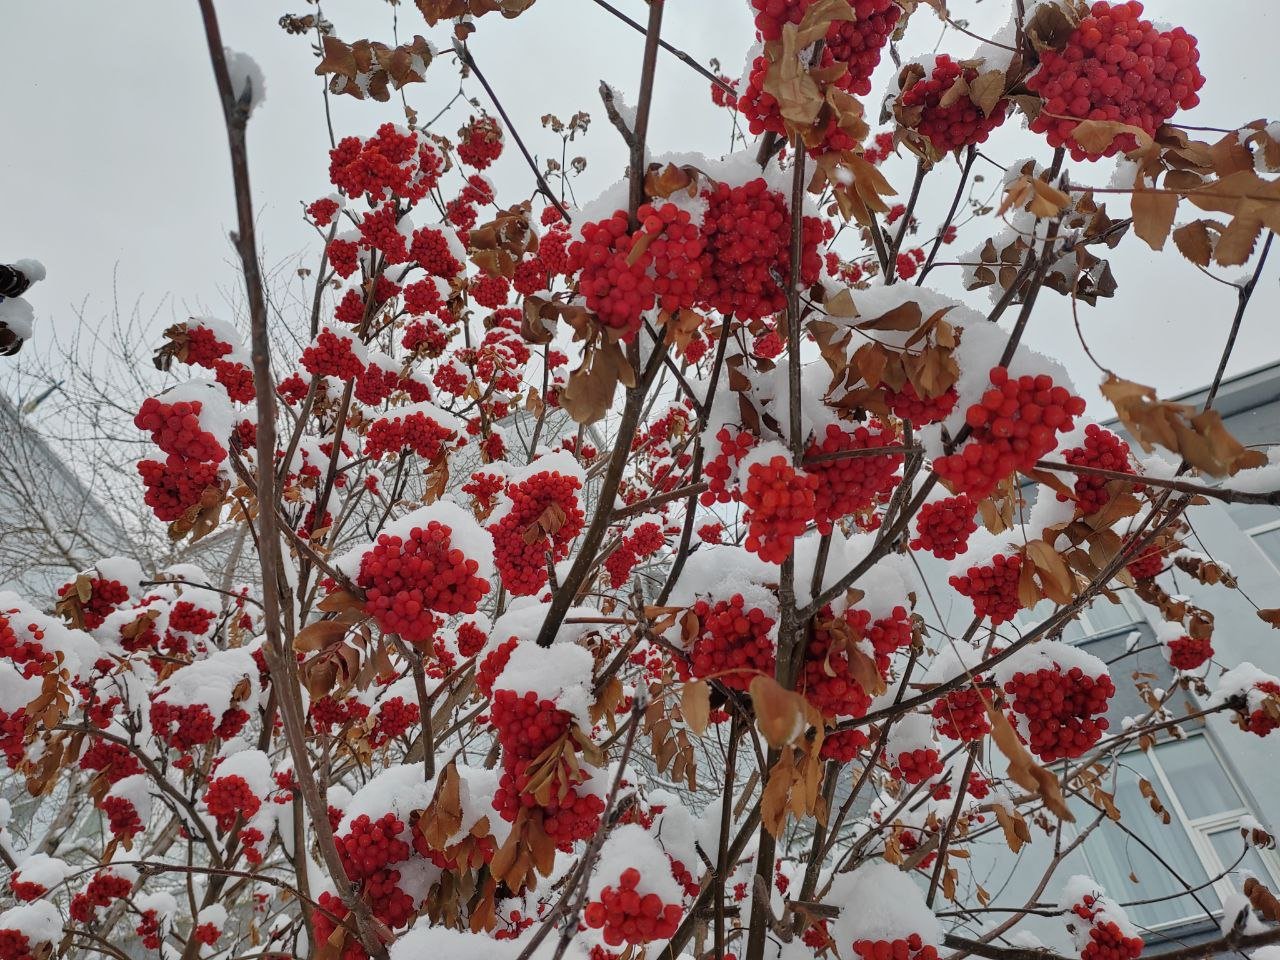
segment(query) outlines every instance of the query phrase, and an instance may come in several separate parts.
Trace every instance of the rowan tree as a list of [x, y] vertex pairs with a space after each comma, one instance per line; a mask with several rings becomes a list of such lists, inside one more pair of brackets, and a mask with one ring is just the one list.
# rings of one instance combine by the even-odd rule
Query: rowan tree
[[[0, 843], [10, 871], [0, 923], [0, 960], [91, 954], [196, 958], [643, 957], [1059, 960], [1056, 952], [1008, 945], [1026, 916], [1058, 916], [1083, 960], [1138, 956], [1144, 941], [1119, 901], [1092, 878], [1057, 876], [1062, 861], [1100, 822], [1150, 814], [1116, 807], [1119, 756], [1215, 712], [1235, 716], [1242, 736], [1268, 736], [1280, 722], [1280, 679], [1214, 657], [1212, 612], [1171, 591], [1168, 569], [1230, 591], [1231, 572], [1186, 548], [1186, 512], [1202, 499], [1280, 503], [1280, 467], [1232, 438], [1212, 405], [1232, 343], [1201, 409], [1161, 400], [1157, 389], [1102, 371], [1107, 410], [1090, 410], [1062, 366], [1022, 344], [1042, 297], [1103, 310], [1118, 281], [1103, 255], [1119, 243], [1166, 247], [1205, 268], [1247, 266], [1231, 329], [1240, 328], [1279, 221], [1280, 131], [1256, 120], [1204, 142], [1176, 122], [1203, 84], [1196, 37], [1150, 22], [1139, 3], [1016, 2], [996, 38], [897, 67], [887, 92], [870, 83], [889, 46], [934, 6], [901, 0], [751, 0], [760, 48], [739, 82], [692, 61], [663, 30], [664, 0], [649, 0], [636, 104], [604, 85], [602, 106], [631, 158], [616, 187], [583, 206], [566, 199], [573, 163], [538, 165], [466, 43], [474, 30], [516, 30], [533, 0], [417, 0], [423, 36], [398, 44], [347, 38], [319, 13], [281, 18], [283, 29], [314, 40], [327, 95], [366, 101], [373, 135], [338, 134], [326, 162], [332, 194], [297, 198], [318, 239], [312, 297], [285, 322], [300, 348], [270, 337], [248, 168], [262, 72], [221, 37], [213, 0], [198, 0], [230, 146], [248, 324], [198, 316], [169, 328], [154, 353], [156, 390], [136, 404], [136, 497], [177, 544], [235, 530], [256, 572], [102, 557], [48, 597], [0, 595], [0, 740], [12, 785], [44, 800], [23, 844]], [[1174, 683], [1164, 691], [1060, 639], [1074, 618], [1124, 592], [1157, 610]], [[729, 156], [695, 158], [647, 136], [656, 70], [683, 71], [711, 117], [731, 109], [739, 131]], [[1030, 902], [983, 889], [970, 855], [984, 839], [1055, 848]], [[1280, 941], [1275, 899], [1256, 878], [1215, 943], [1156, 952], [1168, 960]], [[1025, 119], [1042, 154], [1006, 168], [993, 206], [965, 202], [988, 134]], [[962, 219], [983, 241], [956, 261], [968, 291], [991, 288], [991, 309], [946, 292], [942, 258]], [[409, 102], [420, 83], [450, 89], [460, 80], [472, 115], [423, 124]], [[497, 184], [483, 172], [513, 149], [530, 160], [527, 180]], [[1113, 727], [1107, 713], [1119, 686], [1137, 684], [1145, 710]], [[587, 131], [586, 112], [543, 125], [565, 143]], [[936, 605], [946, 591], [973, 614], [954, 631]], [[941, 222], [921, 223], [921, 196], [954, 196]], [[904, 200], [882, 167], [915, 165]], [[873, 132], [866, 109], [883, 94], [887, 127]]]

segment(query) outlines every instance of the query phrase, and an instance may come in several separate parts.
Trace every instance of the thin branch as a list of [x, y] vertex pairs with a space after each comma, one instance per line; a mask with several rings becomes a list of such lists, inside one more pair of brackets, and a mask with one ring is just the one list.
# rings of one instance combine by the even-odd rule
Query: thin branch
[[547, 182], [521, 136], [489, 83], [476, 63], [465, 42], [454, 39], [454, 50], [462, 61], [477, 77], [516, 143], [537, 181], [539, 192], [558, 210], [565, 222], [571, 224], [572, 220], [563, 204]]

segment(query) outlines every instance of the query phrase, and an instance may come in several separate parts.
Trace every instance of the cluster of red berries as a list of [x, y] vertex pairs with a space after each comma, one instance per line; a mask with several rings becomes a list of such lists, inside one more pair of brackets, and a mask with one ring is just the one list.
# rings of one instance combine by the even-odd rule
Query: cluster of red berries
[[[723, 314], [733, 314], [745, 322], [762, 318], [785, 308], [787, 294], [777, 279], [791, 276], [790, 210], [784, 195], [770, 189], [762, 177], [733, 188], [722, 182], [702, 194], [708, 205], [703, 222], [703, 291], [700, 301]], [[805, 216], [802, 225], [801, 283], [806, 286], [816, 282], [823, 268], [818, 246], [835, 235], [833, 227], [826, 219]]]
[[[1165, 569], [1166, 549], [1163, 544], [1157, 542], [1149, 544], [1133, 559], [1127, 563], [1126, 568], [1131, 575], [1137, 580], [1149, 580], [1160, 574]], [[1125, 543], [1125, 547], [1130, 546], [1128, 538]]]
[[[89, 598], [85, 600], [76, 599], [82, 620], [86, 629], [93, 630], [102, 625], [108, 615], [129, 599], [129, 591], [126, 585], [118, 581], [101, 577], [90, 577], [89, 582]], [[75, 582], [69, 582], [58, 589], [59, 597], [67, 597], [77, 593], [78, 588]], [[5, 625], [0, 622], [0, 654], [3, 654]]]
[[1105, 714], [1116, 689], [1111, 679], [1106, 673], [1091, 677], [1078, 666], [1064, 671], [1059, 668], [1044, 667], [1030, 673], [1016, 672], [1004, 685], [1012, 711], [1026, 719], [1028, 744], [1031, 751], [1046, 763], [1065, 758], [1079, 757], [1100, 740], [1109, 725]]
[[[772, 676], [775, 671], [776, 641], [772, 634], [775, 619], [757, 607], [747, 607], [743, 595], [735, 594], [727, 600], [698, 600], [691, 609], [699, 622], [699, 632], [688, 653], [687, 675], [698, 678], [716, 678], [727, 687], [745, 691], [756, 675]], [[684, 664], [678, 664], [682, 671], [686, 669]]]
[[110, 906], [115, 901], [129, 896], [132, 891], [132, 883], [126, 877], [111, 871], [102, 871], [95, 874], [86, 887], [72, 898], [69, 911], [71, 918], [78, 923], [87, 923], [95, 921], [98, 908]]
[[[830, 626], [832, 615], [829, 606], [816, 618], [813, 633], [805, 652], [805, 660], [801, 691], [810, 704], [826, 718], [862, 716], [870, 706], [871, 697], [858, 680], [843, 641], [838, 644]], [[845, 623], [840, 632], [855, 637], [863, 635], [871, 619], [869, 611], [851, 608], [841, 616]]]
[[964, 575], [952, 575], [948, 581], [956, 591], [972, 600], [975, 616], [989, 618], [993, 626], [1012, 620], [1023, 606], [1019, 596], [1019, 579], [1024, 560], [1021, 554], [1009, 556], [997, 554], [986, 564], [970, 566]]
[[849, 0], [857, 17], [852, 21], [835, 20], [827, 31], [826, 46], [832, 53], [835, 61], [847, 65], [847, 75], [837, 81], [841, 87], [858, 96], [865, 96], [871, 92], [870, 78], [880, 61], [881, 52], [896, 28], [902, 8], [893, 0]]
[[[879, 62], [881, 51], [893, 31], [902, 10], [893, 0], [848, 0], [856, 19], [831, 21], [816, 64], [832, 86], [854, 95], [865, 95], [870, 92], [870, 77]], [[758, 135], [766, 131], [783, 134], [787, 131], [777, 100], [765, 90], [772, 61], [769, 53], [762, 53], [753, 61], [746, 90], [737, 100], [737, 106], [747, 120], [752, 133]], [[800, 23], [813, 0], [751, 0], [756, 10], [756, 24], [760, 37], [768, 43], [781, 39], [784, 25]], [[836, 117], [830, 115], [817, 145], [809, 151], [816, 156], [825, 151], [853, 150], [858, 144], [838, 125]], [[713, 87], [713, 100], [724, 93]]]
[[[503, 583], [511, 594], [518, 596], [534, 595], [548, 583], [547, 562], [558, 562], [566, 557], [569, 546], [581, 531], [585, 518], [578, 499], [580, 479], [554, 471], [544, 471], [507, 487], [507, 495], [511, 502], [510, 509], [495, 523], [488, 528], [494, 539], [495, 549], [494, 561]], [[553, 533], [548, 530], [544, 517], [549, 513], [554, 514], [559, 522]]]
[[[400, 198], [412, 204], [422, 199], [438, 182], [443, 166], [442, 158], [430, 143], [416, 134], [398, 129], [392, 124], [386, 123], [379, 127], [374, 136], [364, 140], [354, 136], [343, 138], [330, 152], [329, 178], [332, 183], [348, 197], [356, 198], [362, 196], [373, 206], [389, 198]], [[338, 210], [337, 204], [331, 201], [320, 209], [318, 200], [313, 218], [321, 215], [328, 221]]]
[[401, 378], [399, 371], [380, 364], [370, 362], [358, 375], [355, 382], [354, 396], [357, 401], [368, 406], [378, 406], [388, 399], [399, 386]]
[[[1127, 443], [1114, 433], [1095, 424], [1087, 424], [1083, 446], [1066, 450], [1063, 454], [1063, 460], [1074, 466], [1083, 466], [1130, 474], [1134, 473], [1129, 461], [1130, 449]], [[1096, 475], [1078, 474], [1075, 481], [1074, 492], [1080, 511], [1086, 515], [1096, 513], [1106, 506], [1110, 499], [1107, 489], [1109, 479]], [[1060, 491], [1057, 495], [1059, 501], [1065, 501], [1069, 498]]]
[[984, 698], [981, 692], [972, 686], [948, 692], [933, 702], [931, 712], [935, 722], [935, 729], [939, 735], [956, 741], [971, 742], [979, 740], [985, 736], [991, 728]]
[[308, 382], [295, 372], [283, 379], [277, 384], [276, 391], [283, 401], [291, 406], [295, 406], [305, 398], [309, 389]]
[[37, 954], [44, 956], [46, 951], [32, 944], [26, 934], [20, 930], [11, 928], [2, 928], [0, 932], [0, 959], [5, 960], [37, 960]]
[[943, 53], [937, 57], [930, 75], [920, 79], [905, 89], [898, 100], [905, 110], [920, 113], [913, 129], [928, 140], [940, 155], [973, 144], [983, 143], [1005, 119], [1006, 101], [1000, 100], [987, 115], [966, 93], [956, 97], [949, 95], [958, 82], [969, 84], [977, 78], [978, 70], [972, 66], [964, 66]]
[[141, 912], [139, 922], [134, 929], [146, 950], [158, 950], [162, 941], [160, 915], [156, 909], [148, 909]]
[[370, 713], [369, 706], [352, 697], [339, 699], [327, 694], [312, 701], [308, 714], [313, 728], [324, 733], [328, 733], [335, 728], [341, 728], [364, 720]]
[[641, 237], [630, 233], [627, 214], [620, 211], [603, 221], [585, 224], [582, 229], [582, 240], [571, 243], [568, 250], [570, 272], [578, 273], [578, 290], [584, 297], [587, 305], [605, 326], [623, 331], [625, 337], [634, 334], [639, 328], [642, 314], [654, 305], [654, 281], [647, 271], [652, 259], [647, 249], [642, 248], [633, 260], [632, 253]]
[[217, 612], [208, 608], [199, 606], [187, 600], [179, 600], [170, 608], [168, 626], [169, 630], [200, 636], [204, 635], [217, 616]]
[[948, 417], [958, 401], [958, 394], [953, 386], [937, 396], [930, 398], [921, 398], [913, 384], [908, 380], [900, 390], [884, 390], [885, 399], [892, 413], [900, 419], [910, 422], [917, 427], [939, 422]]
[[111, 785], [127, 777], [142, 773], [143, 769], [138, 759], [125, 745], [106, 740], [96, 739], [80, 757], [79, 764], [80, 769], [97, 772]]
[[[437, 314], [445, 304], [434, 277], [408, 284], [402, 289], [402, 301], [405, 311], [412, 316], [424, 316], [430, 314]], [[447, 337], [437, 326], [429, 327], [415, 321], [406, 327], [402, 343], [407, 350], [414, 351], [422, 350], [426, 354], [430, 354], [435, 344], [433, 337], [438, 340], [440, 349], [444, 347]]]
[[888, 615], [872, 621], [870, 612], [862, 609], [854, 609], [846, 613], [846, 619], [871, 643], [877, 667], [882, 674], [887, 675], [892, 654], [911, 645], [914, 638], [914, 623], [905, 606], [895, 606]]
[[890, 775], [909, 784], [921, 783], [941, 773], [943, 769], [942, 762], [937, 750], [932, 748], [920, 748], [900, 753], [890, 758], [891, 766]]
[[217, 381], [224, 386], [232, 400], [243, 403], [252, 401], [254, 395], [254, 383], [252, 371], [242, 363], [224, 358], [234, 350], [231, 345], [222, 341], [214, 331], [194, 320], [194, 325], [188, 325], [186, 332], [185, 363], [213, 370]]
[[228, 708], [216, 721], [206, 705], [201, 703], [178, 706], [163, 700], [153, 700], [150, 709], [150, 718], [152, 727], [157, 736], [172, 748], [183, 751], [208, 743], [217, 737], [225, 740], [235, 736], [250, 718], [245, 711], [235, 706]]
[[108, 795], [100, 802], [100, 808], [108, 819], [108, 828], [114, 837], [129, 841], [143, 830], [144, 826], [133, 803], [124, 797], [116, 795]]
[[377, 919], [394, 928], [407, 924], [414, 914], [414, 898], [399, 887], [400, 873], [392, 866], [409, 858], [412, 851], [409, 843], [402, 838], [407, 826], [393, 813], [388, 813], [375, 820], [363, 814], [351, 822], [348, 832], [334, 839], [345, 874], [358, 889]]
[[363, 215], [358, 224], [361, 247], [380, 252], [387, 264], [401, 264], [409, 260], [409, 250], [405, 237], [398, 228], [399, 212], [395, 206], [389, 205], [372, 210]]
[[0, 613], [0, 656], [23, 668], [22, 673], [24, 677], [31, 678], [40, 673], [43, 664], [53, 662], [55, 658], [40, 642], [45, 634], [36, 624], [31, 624], [22, 632], [30, 639], [20, 639], [9, 616]]
[[[514, 822], [520, 809], [540, 809], [545, 833], [562, 848], [594, 834], [604, 808], [603, 799], [591, 793], [579, 794], [577, 789], [587, 779], [585, 771], [561, 758], [555, 774], [557, 787], [552, 789], [547, 804], [541, 804], [530, 789], [530, 764], [567, 733], [574, 722], [571, 714], [562, 710], [551, 700], [541, 699], [532, 690], [521, 694], [511, 690], [501, 689], [493, 691], [490, 718], [495, 727], [502, 750], [502, 773], [492, 805], [506, 821]], [[575, 749], [571, 739], [565, 750]]]
[[629, 535], [622, 538], [617, 547], [608, 557], [605, 562], [605, 567], [610, 577], [610, 584], [613, 589], [619, 589], [626, 583], [632, 570], [640, 560], [657, 552], [666, 543], [661, 526], [654, 522], [648, 522], [638, 525]]
[[227, 392], [229, 399], [238, 403], [250, 403], [256, 398], [255, 380], [251, 369], [242, 363], [227, 361], [219, 361], [215, 366], [215, 379]]
[[253, 791], [244, 777], [234, 774], [225, 776], [211, 778], [203, 799], [207, 810], [214, 818], [220, 831], [229, 831], [234, 825], [238, 816], [247, 821], [252, 818], [260, 808], [261, 800]]
[[503, 133], [500, 125], [495, 119], [487, 115], [472, 119], [457, 133], [460, 139], [457, 149], [459, 159], [465, 164], [479, 170], [485, 169], [500, 157], [503, 149]]
[[890, 940], [858, 940], [853, 943], [854, 952], [863, 960], [937, 960], [937, 949], [933, 946], [924, 944], [920, 934], [912, 933], [907, 937]]
[[705, 507], [718, 503], [728, 503], [736, 498], [736, 491], [730, 489], [730, 483], [735, 478], [740, 462], [756, 443], [756, 437], [750, 431], [733, 429], [725, 425], [717, 431], [716, 440], [721, 448], [703, 465], [709, 488], [700, 495], [700, 501]]
[[[892, 490], [896, 482], [896, 473], [905, 460], [901, 454], [889, 454], [831, 459], [807, 463], [807, 472], [817, 480], [813, 516], [820, 534], [829, 534], [840, 519], [869, 507], [881, 496]], [[872, 419], [869, 425], [847, 430], [838, 424], [829, 424], [821, 441], [812, 441], [806, 452], [806, 460], [811, 461], [822, 456], [895, 445], [897, 437], [891, 428]]]
[[977, 530], [976, 505], [968, 495], [963, 493], [957, 496], [926, 503], [918, 511], [915, 523], [916, 535], [909, 543], [911, 550], [925, 550], [942, 560], [951, 560], [965, 552], [970, 535]]
[[331, 196], [318, 199], [309, 204], [306, 209], [306, 215], [318, 226], [322, 228], [328, 227], [342, 208], [341, 202]]
[[203, 404], [199, 401], [177, 401], [171, 404], [150, 396], [143, 403], [134, 421], [136, 427], [151, 434], [152, 441], [166, 454], [194, 461], [217, 463], [225, 459], [227, 453], [220, 440], [203, 429], [200, 420]]
[[749, 466], [742, 499], [745, 509], [743, 519], [747, 526], [747, 534], [744, 543], [746, 549], [773, 563], [782, 563], [791, 553], [795, 539], [804, 533], [815, 514], [818, 480], [815, 475], [794, 468], [785, 456], [777, 455], [766, 461], [753, 463]]
[[705, 244], [697, 225], [693, 224], [689, 212], [670, 203], [659, 206], [643, 205], [638, 212], [643, 237], [653, 237], [645, 254], [651, 259], [654, 276], [654, 292], [660, 307], [671, 313], [692, 307], [700, 295], [703, 269], [702, 256]]
[[[9, 888], [15, 899], [21, 902], [30, 902], [44, 896], [48, 891], [44, 885], [36, 882], [21, 880], [21, 870], [14, 870], [10, 875], [8, 882]], [[0, 936], [4, 932], [0, 931]], [[0, 956], [4, 956], [1, 951]]]
[[1026, 87], [1046, 100], [1043, 109], [1031, 122], [1031, 130], [1045, 134], [1051, 146], [1069, 145], [1074, 160], [1097, 159], [1137, 148], [1136, 136], [1127, 133], [1117, 136], [1100, 152], [1089, 151], [1073, 139], [1073, 133], [1083, 120], [1118, 122], [1152, 134], [1179, 109], [1190, 109], [1199, 103], [1197, 92], [1206, 81], [1198, 66], [1199, 55], [1196, 39], [1180, 27], [1163, 32], [1141, 17], [1143, 5], [1135, 0], [1123, 3], [1095, 2], [1067, 39], [1064, 49], [1042, 51], [1040, 68], [1026, 80]]
[[302, 351], [299, 360], [300, 365], [314, 376], [329, 376], [343, 381], [354, 380], [364, 372], [365, 364], [356, 354], [353, 348], [353, 340], [347, 336], [340, 336], [326, 328], [319, 333], [313, 342]]
[[1073, 905], [1072, 912], [1089, 923], [1089, 940], [1081, 952], [1081, 960], [1134, 960], [1142, 954], [1144, 943], [1141, 937], [1125, 935], [1116, 922], [1100, 915], [1097, 898], [1092, 895], [1085, 895], [1081, 903]]
[[604, 221], [583, 225], [582, 240], [569, 244], [567, 269], [578, 274], [578, 289], [602, 323], [629, 336], [639, 329], [642, 314], [658, 303], [669, 312], [692, 306], [700, 293], [704, 242], [689, 213], [668, 202], [656, 207], [648, 203], [638, 210], [639, 230], [630, 233], [628, 215], [620, 210]]
[[1273, 701], [1249, 712], [1241, 718], [1243, 728], [1256, 736], [1265, 737], [1280, 725], [1280, 720], [1274, 707], [1274, 701], [1280, 699], [1280, 683], [1268, 679], [1255, 684], [1253, 689], [1267, 696], [1268, 700]]
[[17, 769], [25, 758], [27, 716], [25, 708], [20, 708], [10, 714], [0, 708], [0, 750], [4, 755], [9, 769]]
[[405, 537], [386, 533], [380, 535], [376, 544], [362, 556], [356, 582], [366, 592], [365, 611], [374, 617], [384, 632], [398, 634], [411, 643], [427, 642], [434, 636], [438, 620], [436, 615], [472, 614], [489, 589], [490, 583], [477, 575], [479, 563], [452, 544], [452, 527], [432, 519], [426, 526], [414, 526]]
[[672, 938], [684, 914], [680, 904], [667, 904], [655, 893], [640, 893], [638, 888], [642, 878], [640, 871], [630, 866], [620, 873], [617, 888], [607, 884], [600, 892], [599, 899], [586, 904], [583, 917], [588, 927], [601, 930], [605, 944], [615, 947], [625, 944], [641, 944]]
[[[346, 921], [349, 911], [345, 903], [335, 892], [323, 891], [317, 899], [317, 908], [314, 913], [313, 925], [317, 942], [326, 943], [330, 941], [337, 930]], [[339, 956], [340, 960], [369, 960], [368, 954], [363, 947], [359, 938], [348, 933], [345, 937], [343, 948]]]
[[866, 733], [860, 729], [830, 731], [823, 740], [820, 752], [821, 758], [825, 760], [835, 760], [841, 763], [848, 763], [855, 759], [869, 744], [869, 739]]
[[1048, 374], [1011, 378], [1006, 368], [997, 366], [989, 372], [991, 387], [966, 413], [966, 423], [972, 432], [970, 441], [960, 452], [934, 460], [934, 470], [956, 490], [983, 497], [1002, 479], [1015, 471], [1032, 469], [1037, 461], [1057, 447], [1057, 433], [1074, 429], [1073, 417], [1084, 413], [1085, 401], [1056, 385]]
[[413, 260], [431, 276], [449, 279], [461, 274], [465, 266], [457, 258], [445, 234], [436, 228], [423, 227], [415, 230], [412, 235], [410, 245], [410, 254]]
[[402, 416], [380, 418], [371, 424], [365, 438], [365, 455], [381, 458], [390, 455], [397, 455], [406, 448], [412, 449], [417, 456], [428, 462], [435, 462], [440, 458], [448, 445], [457, 439], [456, 432], [441, 425], [436, 420], [425, 413], [418, 411]]
[[1173, 639], [1165, 645], [1167, 659], [1171, 666], [1178, 670], [1189, 671], [1198, 669], [1212, 657], [1214, 652], [1210, 638], [1195, 638], [1185, 635]]
[[370, 745], [375, 749], [402, 735], [419, 722], [421, 714], [419, 705], [397, 696], [388, 700], [380, 706], [377, 719], [369, 734]]

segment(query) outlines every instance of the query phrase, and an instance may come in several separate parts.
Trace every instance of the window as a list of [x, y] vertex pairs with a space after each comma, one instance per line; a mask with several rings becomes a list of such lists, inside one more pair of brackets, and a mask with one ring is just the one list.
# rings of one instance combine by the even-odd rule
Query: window
[[[1280, 863], [1272, 851], [1259, 851], [1245, 843], [1239, 832], [1240, 819], [1251, 814], [1206, 737], [1197, 735], [1182, 741], [1165, 741], [1146, 753], [1137, 750], [1124, 754], [1116, 780], [1116, 803], [1127, 815], [1119, 825], [1106, 820], [1087, 839], [1082, 849], [1094, 876], [1117, 901], [1159, 900], [1126, 907], [1131, 919], [1144, 930], [1157, 930], [1204, 918], [1204, 909], [1219, 912], [1223, 897], [1238, 889], [1248, 871], [1272, 880], [1280, 877]], [[1171, 818], [1167, 827], [1153, 811], [1143, 792], [1144, 780]], [[1081, 802], [1075, 810], [1078, 824], [1091, 823], [1097, 812]], [[1193, 888], [1202, 887], [1192, 897], [1177, 877]]]
[[[1115, 605], [1103, 597], [1097, 598], [1072, 621], [1065, 626], [1062, 633], [1062, 640], [1069, 643], [1077, 643], [1088, 638], [1115, 631], [1139, 623], [1144, 620], [1123, 593], [1117, 595], [1121, 602]], [[1057, 607], [1053, 602], [1045, 600], [1032, 609], [1020, 612], [1018, 619], [1020, 626], [1025, 632], [1052, 616]]]
[[1254, 542], [1259, 549], [1278, 570], [1280, 570], [1280, 510], [1268, 505], [1236, 504], [1229, 504], [1226, 509], [1238, 525]]

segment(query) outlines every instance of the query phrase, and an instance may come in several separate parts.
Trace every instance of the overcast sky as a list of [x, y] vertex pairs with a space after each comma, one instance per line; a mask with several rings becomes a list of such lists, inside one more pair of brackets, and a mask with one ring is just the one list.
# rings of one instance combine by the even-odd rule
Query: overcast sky
[[[47, 265], [49, 277], [28, 295], [38, 315], [37, 341], [74, 327], [79, 305], [90, 319], [108, 314], [115, 291], [126, 306], [140, 300], [158, 336], [166, 324], [194, 313], [229, 314], [228, 293], [237, 281], [226, 234], [234, 219], [226, 144], [195, 0], [129, 0], [121, 3], [0, 0], [0, 88], [5, 91], [0, 152], [0, 262], [35, 256]], [[587, 110], [595, 122], [580, 148], [591, 164], [574, 186], [581, 203], [618, 178], [626, 161], [620, 141], [606, 120], [594, 89], [601, 78], [635, 95], [643, 38], [589, 0], [541, 0], [515, 22], [486, 16], [470, 47], [536, 154], [559, 153], [559, 140], [539, 126], [539, 116]], [[224, 41], [256, 58], [266, 74], [267, 100], [252, 117], [249, 142], [261, 247], [268, 261], [315, 257], [318, 249], [298, 206], [328, 192], [325, 109], [308, 40], [287, 35], [276, 25], [280, 14], [315, 10], [301, 0], [219, 0]], [[1121, 291], [1095, 309], [1081, 306], [1084, 331], [1101, 362], [1168, 394], [1200, 386], [1212, 376], [1235, 304], [1234, 291], [1202, 275], [1171, 250], [1158, 257], [1131, 235], [1112, 258]], [[1280, 6], [1267, 0], [1154, 0], [1147, 13], [1198, 35], [1207, 82], [1200, 107], [1179, 120], [1227, 127], [1280, 113], [1280, 68], [1271, 49], [1280, 30]], [[729, 141], [729, 115], [710, 106], [705, 81], [671, 56], [660, 57], [650, 148], [722, 153]], [[716, 56], [737, 76], [753, 35], [744, 0], [668, 0], [664, 36], [702, 62]], [[448, 28], [428, 29], [412, 3], [395, 8], [379, 0], [328, 0], [323, 9], [342, 38], [391, 41], [394, 15], [402, 41], [419, 32], [447, 48]], [[1066, 300], [1046, 291], [1026, 338], [1030, 344], [1063, 360], [1086, 392], [1099, 376], [1078, 346]], [[1278, 256], [1265, 274], [1239, 342], [1232, 371], [1280, 359]], [[901, 46], [904, 60], [935, 49], [966, 57], [975, 45], [921, 6]], [[403, 120], [398, 100], [385, 104], [333, 99], [336, 135], [371, 133], [381, 122]], [[406, 94], [423, 119], [434, 115], [457, 91], [457, 71], [444, 57]], [[951, 14], [987, 36], [1008, 17], [1011, 0], [950, 0]], [[1048, 153], [1042, 142], [1011, 120], [985, 148], [1001, 163]], [[491, 174], [508, 198], [529, 194], [532, 177], [512, 146]], [[926, 224], [946, 211], [956, 180], [949, 169], [928, 181], [920, 207]], [[1075, 182], [1106, 185], [1111, 163], [1069, 165]], [[960, 254], [1000, 227], [994, 220], [970, 224], [952, 250]], [[959, 294], [958, 270], [943, 268], [930, 275], [946, 293]], [[885, 169], [905, 194], [912, 172], [905, 159]], [[470, 109], [461, 103], [437, 127], [452, 136]], [[641, 20], [646, 7], [640, 0], [616, 0], [616, 5]], [[473, 78], [466, 93], [486, 100]], [[882, 91], [892, 65], [876, 78]], [[986, 168], [988, 186], [1000, 171]]]

